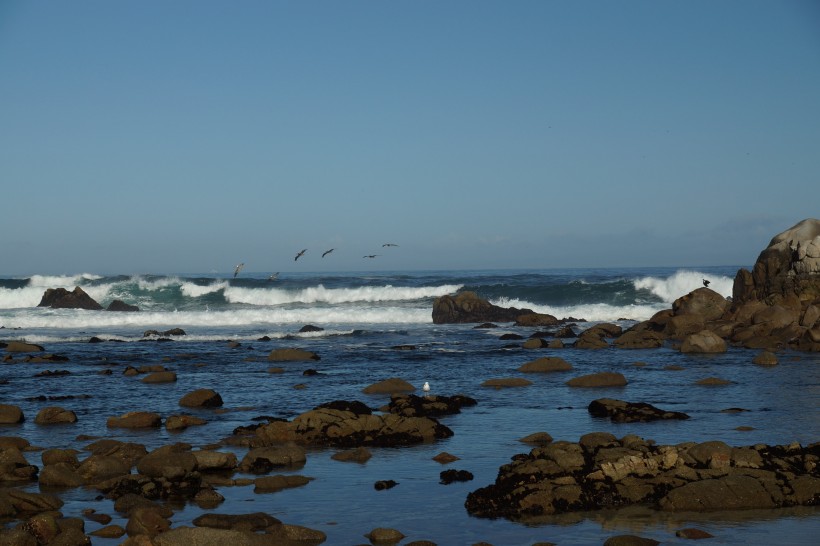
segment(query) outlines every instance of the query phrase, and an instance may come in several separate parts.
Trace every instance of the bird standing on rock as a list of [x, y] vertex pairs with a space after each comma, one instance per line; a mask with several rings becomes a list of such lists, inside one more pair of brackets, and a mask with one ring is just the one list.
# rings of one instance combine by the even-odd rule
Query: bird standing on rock
[[702, 282], [704, 287], [708, 287], [708, 286], [710, 283], [710, 281], [706, 279], [703, 279]]

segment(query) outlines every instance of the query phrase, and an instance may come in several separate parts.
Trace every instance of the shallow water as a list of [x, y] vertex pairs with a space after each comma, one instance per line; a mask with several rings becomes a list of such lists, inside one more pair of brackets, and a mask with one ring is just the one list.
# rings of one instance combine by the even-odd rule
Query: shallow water
[[[405, 325], [381, 328], [365, 325], [324, 325], [328, 331], [350, 331], [345, 335], [318, 335], [270, 341], [243, 341], [239, 348], [231, 348], [227, 341], [198, 341], [103, 343], [64, 342], [47, 344], [45, 352], [68, 356], [69, 362], [42, 364], [0, 364], [0, 401], [21, 406], [28, 420], [24, 424], [0, 428], [0, 435], [22, 436], [41, 448], [81, 448], [90, 442], [76, 440], [81, 433], [143, 443], [150, 449], [170, 442], [186, 442], [196, 446], [217, 442], [261, 414], [291, 418], [324, 402], [341, 399], [362, 401], [374, 408], [384, 405], [389, 397], [363, 395], [362, 388], [385, 378], [400, 377], [418, 386], [429, 380], [436, 395], [466, 394], [478, 400], [478, 405], [440, 420], [455, 432], [453, 438], [413, 447], [372, 449], [373, 457], [365, 464], [335, 462], [330, 457], [335, 450], [311, 450], [306, 466], [292, 472], [316, 478], [304, 487], [268, 494], [255, 494], [252, 487], [218, 487], [226, 502], [206, 512], [193, 505], [178, 508], [172, 520], [175, 526], [188, 524], [203, 512], [238, 513], [265, 511], [285, 522], [322, 530], [328, 535], [327, 544], [353, 544], [367, 542], [363, 535], [376, 527], [394, 527], [408, 536], [404, 541], [427, 539], [442, 544], [469, 544], [480, 541], [509, 546], [547, 540], [561, 544], [601, 544], [607, 536], [632, 533], [676, 544], [675, 530], [693, 525], [716, 535], [709, 544], [809, 544], [820, 531], [820, 512], [817, 508], [734, 514], [672, 515], [643, 510], [574, 514], [532, 524], [473, 518], [463, 509], [467, 494], [494, 481], [499, 467], [514, 455], [531, 449], [518, 439], [534, 432], [547, 431], [555, 438], [574, 441], [587, 432], [608, 431], [619, 437], [633, 433], [662, 444], [721, 439], [731, 445], [810, 443], [820, 440], [820, 355], [780, 352], [776, 367], [759, 367], [751, 362], [757, 351], [735, 349], [718, 356], [684, 355], [671, 348], [647, 350], [523, 350], [498, 339], [503, 332], [531, 333], [523, 328], [474, 329], [471, 325]], [[603, 397], [640, 401], [691, 415], [688, 421], [617, 424], [588, 415], [588, 402]], [[105, 429], [106, 418], [134, 410], [154, 410], [164, 416], [189, 412], [207, 417], [208, 424], [178, 433]], [[561, 356], [575, 367], [570, 373], [522, 374], [534, 384], [525, 388], [491, 389], [480, 386], [488, 378], [521, 376], [517, 367], [540, 356]], [[607, 370], [623, 372], [630, 384], [623, 388], [581, 389], [566, 387], [565, 380], [578, 375]], [[63, 492], [64, 514], [77, 517], [88, 506], [117, 517], [110, 501], [95, 501], [95, 490], [76, 489]], [[195, 388], [214, 388], [223, 396], [225, 412], [181, 410], [178, 399]], [[121, 375], [126, 366], [161, 364], [178, 373], [177, 383], [152, 385]], [[76, 411], [79, 421], [72, 425], [44, 427], [32, 423], [37, 411], [52, 404]], [[273, 348], [298, 347], [317, 352], [322, 360], [308, 363], [269, 363], [265, 358]], [[439, 472], [450, 468], [468, 470], [476, 476], [471, 482], [440, 485]], [[712, 375], [733, 381], [722, 387], [695, 386], [695, 381]], [[32, 401], [31, 396], [85, 395], [91, 398], [50, 402]], [[461, 458], [444, 467], [431, 458], [444, 450]], [[395, 488], [377, 492], [372, 485], [383, 478], [400, 482]], [[34, 378], [37, 371], [67, 369], [68, 376]], [[30, 451], [28, 461], [40, 465], [38, 453]], [[730, 414], [722, 411], [736, 406], [749, 411]], [[413, 344], [415, 350], [396, 350], [395, 345]], [[284, 367], [285, 373], [267, 373], [271, 366]], [[301, 375], [309, 367], [321, 372], [316, 376]], [[87, 521], [87, 533], [99, 526]], [[737, 431], [738, 426], [754, 427], [752, 431]], [[95, 539], [94, 544], [119, 543]], [[682, 370], [664, 369], [673, 364]], [[113, 375], [99, 375], [108, 368]]]

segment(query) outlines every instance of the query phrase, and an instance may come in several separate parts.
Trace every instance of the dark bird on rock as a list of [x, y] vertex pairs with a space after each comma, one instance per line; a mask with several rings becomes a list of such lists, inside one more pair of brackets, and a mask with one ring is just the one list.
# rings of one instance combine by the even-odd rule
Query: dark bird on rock
[[334, 251], [334, 248], [331, 248], [323, 253], [321, 257], [323, 258], [328, 254]]
[[376, 257], [379, 255], [366, 255], [362, 257], [365, 258], [371, 258], [371, 259]]
[[708, 286], [710, 283], [710, 281], [706, 279], [703, 279], [703, 283], [704, 287], [708, 287]]
[[303, 249], [295, 256], [294, 261], [298, 260], [306, 251], [308, 249]]
[[235, 271], [234, 269], [233, 277], [235, 278], [242, 269], [244, 267], [244, 263], [239, 263], [239, 264], [235, 266]]
[[386, 243], [381, 246], [386, 247], [397, 247], [400, 245], [396, 244], [390, 243]]

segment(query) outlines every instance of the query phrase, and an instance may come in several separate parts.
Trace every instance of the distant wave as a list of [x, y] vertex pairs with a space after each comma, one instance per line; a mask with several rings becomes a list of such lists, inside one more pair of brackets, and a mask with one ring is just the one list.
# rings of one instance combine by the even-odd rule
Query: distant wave
[[395, 287], [390, 285], [370, 287], [340, 288], [329, 289], [321, 285], [294, 290], [248, 288], [232, 286], [225, 288], [225, 297], [228, 302], [267, 306], [282, 305], [297, 303], [306, 304], [320, 303], [335, 304], [341, 304], [361, 302], [410, 301], [437, 297], [457, 292], [463, 285], [445, 285], [430, 287]]
[[665, 302], [670, 304], [682, 296], [694, 290], [703, 286], [702, 280], [705, 278], [710, 281], [709, 288], [726, 297], [732, 297], [733, 279], [725, 276], [713, 276], [702, 272], [687, 270], [680, 270], [667, 278], [643, 277], [634, 281], [635, 288], [648, 290]]

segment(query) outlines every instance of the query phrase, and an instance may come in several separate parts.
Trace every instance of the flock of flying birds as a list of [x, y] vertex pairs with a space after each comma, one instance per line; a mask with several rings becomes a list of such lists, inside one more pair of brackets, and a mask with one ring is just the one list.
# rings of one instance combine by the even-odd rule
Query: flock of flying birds
[[[233, 276], [235, 279], [244, 267], [244, 262], [243, 262], [236, 265], [234, 271]], [[308, 249], [305, 248], [298, 252], [294, 258], [295, 262], [306, 253]], [[333, 252], [336, 248], [330, 248], [322, 253], [321, 257], [323, 258], [327, 255]], [[398, 247], [398, 244], [390, 243], [384, 243], [381, 247]], [[363, 258], [372, 259], [380, 255], [378, 254], [372, 254], [368, 255], [364, 255]], [[276, 280], [279, 274], [279, 272], [270, 275], [269, 280]]]

